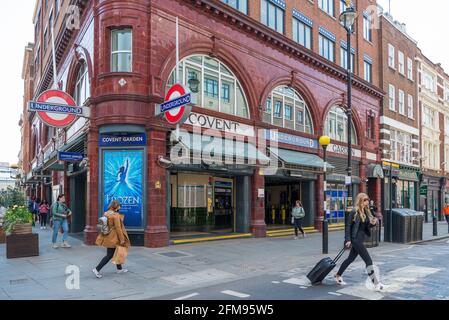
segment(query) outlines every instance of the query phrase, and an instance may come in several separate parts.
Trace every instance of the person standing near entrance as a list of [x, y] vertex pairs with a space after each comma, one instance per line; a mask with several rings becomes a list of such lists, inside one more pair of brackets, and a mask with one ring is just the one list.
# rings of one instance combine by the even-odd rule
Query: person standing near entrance
[[445, 218], [448, 224], [448, 234], [449, 232], [449, 204], [447, 201], [443, 210], [444, 216], [445, 214]]
[[61, 226], [63, 230], [62, 243], [61, 247], [66, 248], [72, 247], [67, 243], [68, 233], [68, 218], [72, 213], [65, 203], [65, 196], [62, 194], [58, 196], [58, 197], [56, 202], [52, 204], [51, 209], [52, 216], [53, 222], [53, 232], [52, 241], [54, 250], [59, 247], [56, 243], [58, 235], [58, 232]]
[[335, 275], [335, 279], [338, 284], [343, 285], [346, 283], [342, 280], [342, 275], [350, 264], [355, 260], [359, 254], [366, 264], [366, 268], [369, 276], [374, 285], [374, 289], [377, 291], [382, 291], [385, 286], [379, 282], [374, 271], [372, 259], [364, 245], [365, 236], [371, 236], [371, 230], [377, 223], [377, 218], [374, 217], [369, 207], [369, 198], [365, 193], [360, 193], [356, 199], [356, 206], [350, 215], [347, 224], [345, 235], [345, 246], [348, 248], [352, 246], [349, 256], [342, 264], [339, 270]]
[[49, 210], [49, 206], [47, 201], [45, 200], [43, 200], [39, 208], [40, 222], [40, 228], [41, 230], [46, 229], [47, 219], [47, 215]]
[[304, 238], [307, 236], [302, 228], [302, 221], [305, 216], [305, 212], [303, 207], [300, 201], [298, 199], [295, 204], [295, 206], [292, 210], [292, 216], [294, 220], [295, 234], [295, 240], [298, 239], [298, 229], [300, 230]]
[[[107, 218], [107, 224], [110, 231], [107, 235], [100, 233], [96, 240], [96, 245], [106, 248], [107, 253], [100, 262], [97, 267], [92, 270], [97, 278], [102, 278], [101, 270], [113, 257], [117, 247], [124, 247], [128, 249], [130, 246], [130, 241], [126, 230], [123, 222], [124, 218], [119, 212], [121, 206], [118, 200], [113, 200], [110, 205], [107, 212], [103, 216]], [[121, 264], [117, 264], [117, 273], [125, 273], [129, 271], [127, 269], [123, 269]]]

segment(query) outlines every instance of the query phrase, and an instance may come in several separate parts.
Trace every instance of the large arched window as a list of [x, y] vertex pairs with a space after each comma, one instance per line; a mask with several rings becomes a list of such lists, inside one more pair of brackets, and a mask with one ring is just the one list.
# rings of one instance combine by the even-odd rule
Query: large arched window
[[74, 98], [76, 103], [80, 106], [84, 104], [86, 100], [90, 97], [90, 84], [87, 65], [86, 63], [82, 63], [78, 72], [75, 85]]
[[179, 80], [176, 81], [176, 77], [175, 70], [172, 71], [168, 81], [166, 90], [176, 82], [185, 85], [196, 95], [197, 101], [197, 106], [221, 112], [246, 118], [249, 118], [249, 113], [247, 101], [239, 82], [232, 72], [222, 63], [218, 60], [204, 55], [195, 55], [183, 59], [179, 64]]
[[267, 99], [263, 118], [264, 122], [270, 123], [274, 125], [312, 134], [314, 130], [307, 104], [304, 100], [293, 88], [286, 86], [277, 86], [270, 94]]
[[[329, 111], [326, 119], [325, 128], [325, 134], [329, 136], [333, 140], [341, 142], [348, 142], [348, 134], [347, 125], [348, 119], [345, 111], [342, 107], [338, 106], [333, 106]], [[357, 137], [354, 125], [352, 122], [351, 133], [351, 140], [353, 145], [357, 145]]]

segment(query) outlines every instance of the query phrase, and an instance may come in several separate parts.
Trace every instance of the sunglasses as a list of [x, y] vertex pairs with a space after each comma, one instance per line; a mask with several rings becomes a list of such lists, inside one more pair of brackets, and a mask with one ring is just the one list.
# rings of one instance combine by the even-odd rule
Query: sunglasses
[[362, 201], [370, 201], [370, 199], [366, 198]]

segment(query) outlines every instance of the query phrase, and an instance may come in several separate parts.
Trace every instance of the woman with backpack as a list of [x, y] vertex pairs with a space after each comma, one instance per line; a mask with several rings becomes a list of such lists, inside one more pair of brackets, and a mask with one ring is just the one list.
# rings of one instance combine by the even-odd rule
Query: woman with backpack
[[39, 208], [40, 222], [40, 228], [41, 230], [46, 229], [47, 219], [47, 215], [49, 210], [49, 206], [47, 201], [45, 200], [43, 200]]
[[[106, 255], [100, 262], [97, 267], [92, 270], [97, 278], [102, 278], [101, 270], [113, 257], [117, 247], [125, 247], [127, 250], [130, 246], [130, 241], [123, 222], [124, 218], [124, 215], [118, 214], [121, 206], [118, 200], [113, 200], [110, 205], [107, 212], [103, 214], [107, 219], [107, 228], [103, 228], [96, 240], [96, 245], [103, 247], [107, 249]], [[117, 264], [117, 273], [125, 273], [129, 270], [122, 268], [122, 264]]]
[[300, 201], [298, 200], [297, 200], [291, 214], [293, 219], [295, 230], [295, 235], [294, 240], [298, 239], [298, 229], [300, 230], [304, 238], [307, 236], [302, 228], [302, 221], [305, 216], [305, 212], [303, 207]]
[[342, 275], [349, 265], [355, 260], [359, 254], [365, 263], [367, 271], [376, 291], [380, 291], [384, 290], [384, 285], [378, 281], [377, 277], [374, 271], [372, 259], [364, 245], [365, 236], [371, 236], [371, 228], [375, 227], [377, 223], [377, 218], [375, 218], [369, 207], [369, 197], [364, 193], [360, 193], [356, 199], [356, 206], [350, 215], [347, 224], [345, 234], [345, 245], [347, 248], [352, 247], [349, 256], [342, 264], [335, 277], [336, 282], [341, 285], [345, 284], [342, 278]]

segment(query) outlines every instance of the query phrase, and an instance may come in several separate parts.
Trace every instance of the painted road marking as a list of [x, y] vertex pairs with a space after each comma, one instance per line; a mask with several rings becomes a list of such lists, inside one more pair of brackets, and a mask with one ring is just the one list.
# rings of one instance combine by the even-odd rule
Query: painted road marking
[[184, 274], [169, 276], [165, 277], [161, 277], [161, 279], [175, 284], [183, 286], [192, 285], [202, 282], [217, 282], [217, 280], [227, 279], [235, 277], [236, 275], [231, 273], [216, 269], [206, 269], [206, 270]]
[[277, 284], [281, 283], [278, 281], [272, 281], [272, 283]]
[[194, 293], [184, 296], [174, 299], [172, 300], [182, 300], [186, 299], [199, 295], [198, 293]]
[[328, 292], [328, 294], [337, 296], [341, 296], [342, 294], [335, 292]]
[[250, 297], [250, 295], [234, 291], [230, 290], [224, 290], [226, 291], [221, 291], [221, 293], [237, 297], [241, 298], [245, 298]]
[[428, 261], [432, 261], [432, 259], [430, 258], [414, 257], [408, 257], [408, 259], [423, 260]]
[[447, 241], [445, 242], [449, 244], [449, 240]]
[[292, 284], [300, 286], [309, 287], [311, 286], [310, 280], [305, 276], [304, 277], [298, 278], [292, 278], [282, 281], [285, 283]]
[[301, 289], [307, 289], [309, 287], [304, 286], [300, 286]]

